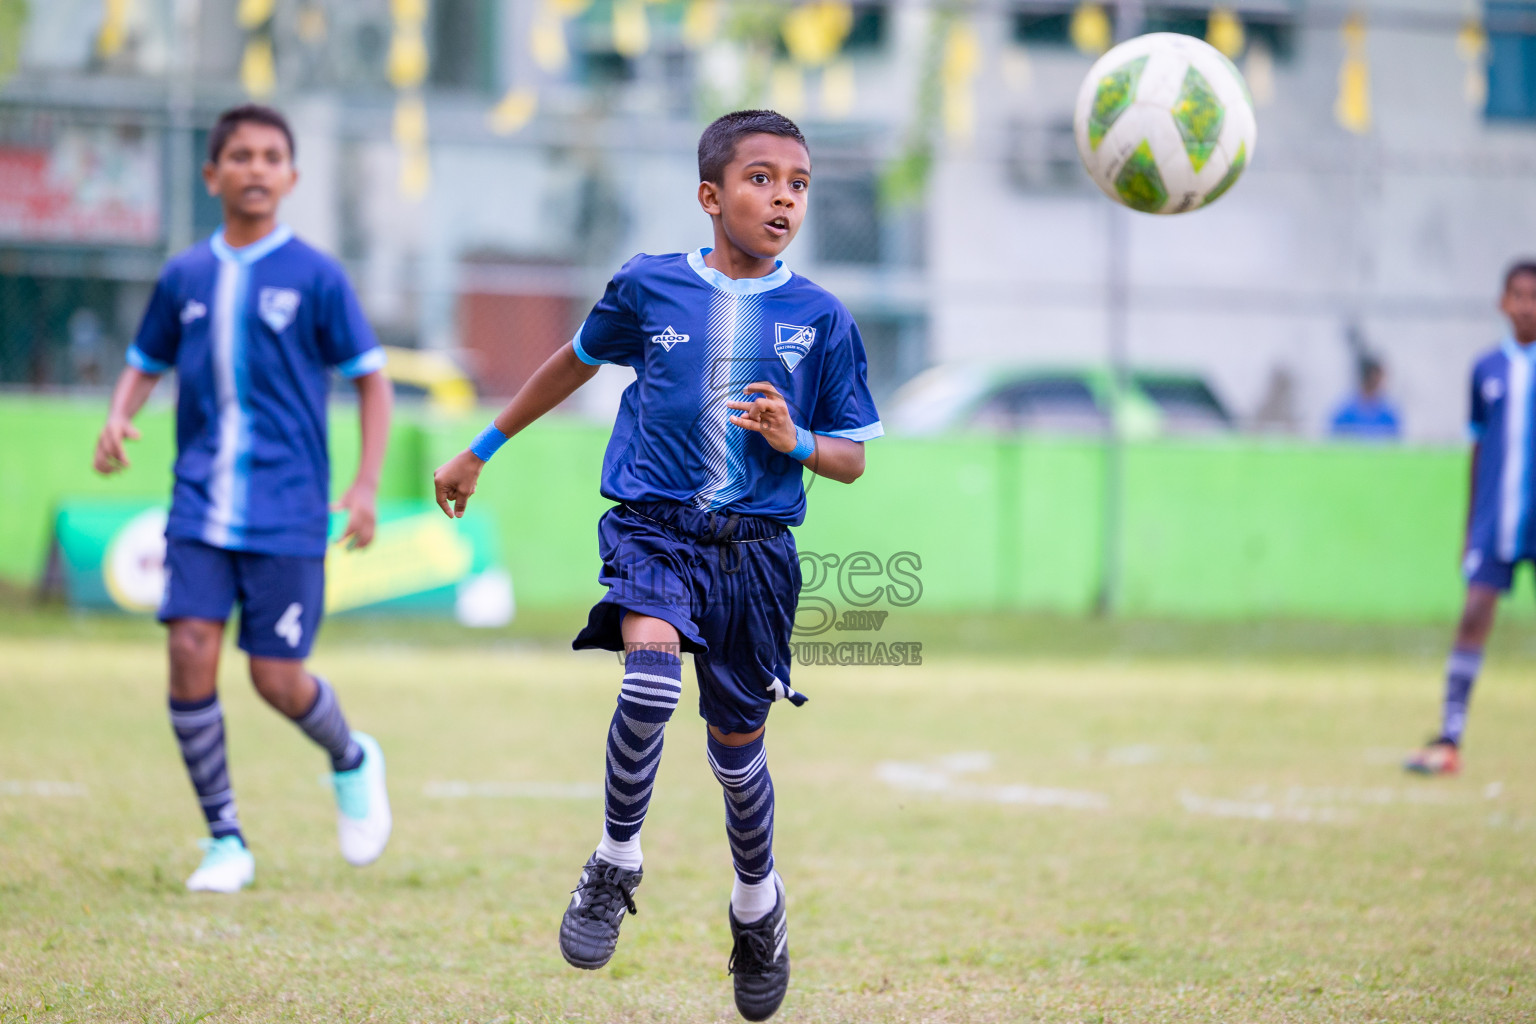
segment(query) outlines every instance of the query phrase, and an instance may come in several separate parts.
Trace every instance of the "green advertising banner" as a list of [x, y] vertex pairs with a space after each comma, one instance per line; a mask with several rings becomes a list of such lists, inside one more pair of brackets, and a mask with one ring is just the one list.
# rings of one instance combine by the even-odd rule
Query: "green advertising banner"
[[[452, 616], [466, 626], [497, 627], [511, 622], [515, 609], [511, 578], [500, 559], [493, 531], [484, 519], [448, 520], [434, 505], [418, 502], [383, 502], [379, 508], [378, 527], [373, 542], [363, 550], [332, 543], [326, 555], [326, 613], [331, 614], [357, 612]], [[49, 584], [63, 591], [72, 607], [137, 613], [153, 612], [159, 606], [164, 588], [166, 506], [156, 502], [85, 500], [65, 503], [56, 515]], [[345, 525], [344, 513], [332, 515], [331, 536], [339, 537]]]

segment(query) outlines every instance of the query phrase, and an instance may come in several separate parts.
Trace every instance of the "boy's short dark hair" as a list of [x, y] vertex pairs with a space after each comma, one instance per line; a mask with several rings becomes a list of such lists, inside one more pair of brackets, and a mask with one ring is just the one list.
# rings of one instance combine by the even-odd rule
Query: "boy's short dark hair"
[[805, 138], [796, 124], [788, 118], [772, 110], [741, 110], [723, 115], [710, 124], [701, 135], [698, 146], [698, 164], [700, 180], [720, 183], [725, 168], [734, 157], [737, 145], [742, 138], [755, 134], [768, 134], [793, 139], [808, 149]]
[[210, 132], [208, 147], [208, 162], [217, 163], [224, 147], [233, 133], [242, 124], [258, 124], [278, 129], [283, 133], [288, 145], [290, 160], [295, 158], [295, 149], [293, 133], [285, 117], [274, 108], [258, 104], [247, 104], [224, 110]]
[[1504, 282], [1504, 292], [1507, 294], [1518, 276], [1529, 275], [1536, 278], [1536, 259], [1521, 259], [1512, 264], [1506, 272]]

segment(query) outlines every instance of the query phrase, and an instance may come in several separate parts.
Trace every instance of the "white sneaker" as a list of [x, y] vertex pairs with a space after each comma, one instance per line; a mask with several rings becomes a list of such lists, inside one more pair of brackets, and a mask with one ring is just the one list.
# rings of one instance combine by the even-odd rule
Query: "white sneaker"
[[254, 858], [238, 837], [231, 835], [215, 839], [201, 839], [198, 844], [206, 851], [203, 861], [186, 882], [187, 890], [226, 893], [237, 893], [254, 880]]
[[354, 866], [362, 866], [372, 863], [383, 853], [391, 832], [392, 821], [385, 781], [385, 761], [378, 743], [369, 735], [354, 731], [351, 735], [365, 753], [362, 763], [353, 771], [333, 773], [332, 779], [338, 806], [338, 836], [343, 857]]

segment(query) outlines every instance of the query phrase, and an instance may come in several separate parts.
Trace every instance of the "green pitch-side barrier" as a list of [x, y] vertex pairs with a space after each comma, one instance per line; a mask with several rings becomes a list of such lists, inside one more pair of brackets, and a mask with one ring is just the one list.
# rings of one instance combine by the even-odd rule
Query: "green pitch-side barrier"
[[[1459, 553], [1468, 463], [1464, 449], [1314, 444], [1246, 438], [1136, 443], [1126, 450], [1121, 613], [1134, 616], [1247, 619], [1271, 616], [1378, 621], [1442, 620], [1455, 613], [1460, 598]], [[818, 555], [831, 574], [858, 552], [856, 588], [894, 583], [892, 558], [921, 582], [917, 609], [952, 613], [1007, 610], [1089, 613], [1097, 601], [1105, 539], [1103, 520], [1104, 447], [1094, 441], [958, 437], [932, 440], [885, 438], [868, 445], [868, 471], [853, 487], [818, 478], [810, 484], [808, 522], [795, 533], [803, 555]], [[557, 418], [539, 424], [502, 450], [483, 480], [468, 514], [489, 520], [522, 608], [567, 608], [597, 596], [596, 520], [608, 503], [596, 493], [606, 428]], [[5, 395], [0, 401], [0, 579], [18, 587], [34, 587], [43, 573], [58, 508], [81, 499], [164, 500], [169, 492], [173, 445], [171, 408], [153, 404], [138, 420], [145, 438], [130, 448], [134, 464], [127, 475], [101, 480], [90, 471], [90, 455], [105, 401]], [[488, 409], [452, 422], [407, 408], [397, 416], [380, 497], [404, 502], [430, 499], [430, 471], [483, 427]], [[333, 411], [332, 446], [339, 491], [356, 462], [356, 414], [344, 405]]]

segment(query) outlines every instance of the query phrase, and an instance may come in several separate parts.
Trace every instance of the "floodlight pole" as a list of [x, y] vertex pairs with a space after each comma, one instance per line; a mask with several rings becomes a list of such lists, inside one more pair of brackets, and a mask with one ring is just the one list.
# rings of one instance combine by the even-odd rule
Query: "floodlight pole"
[[[1124, 563], [1125, 440], [1122, 427], [1122, 409], [1130, 386], [1128, 360], [1129, 222], [1132, 212], [1118, 203], [1108, 204], [1106, 232], [1105, 298], [1106, 350], [1110, 371], [1110, 404], [1106, 442], [1102, 513], [1101, 563], [1096, 612], [1106, 618], [1120, 613], [1123, 605]], [[1118, 0], [1116, 11], [1116, 38], [1119, 42], [1139, 34], [1145, 21], [1142, 0]]]

